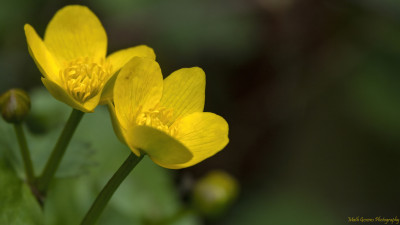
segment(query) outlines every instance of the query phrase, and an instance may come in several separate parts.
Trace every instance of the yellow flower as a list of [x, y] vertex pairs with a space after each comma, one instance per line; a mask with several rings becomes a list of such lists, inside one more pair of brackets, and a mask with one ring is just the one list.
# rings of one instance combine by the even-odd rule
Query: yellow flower
[[93, 112], [95, 108], [99, 103], [103, 103], [112, 98], [112, 90], [116, 72], [127, 62], [134, 56], [149, 57], [155, 59], [154, 51], [150, 48], [143, 45], [118, 51], [106, 57], [107, 45], [107, 38], [105, 30], [96, 15], [85, 6], [71, 5], [63, 8], [58, 11], [47, 26], [43, 41], [38, 35], [32, 26], [25, 24], [24, 28], [30, 54], [41, 72], [43, 76], [42, 81], [50, 93], [57, 99], [67, 104], [76, 109], [86, 112]]
[[114, 105], [109, 104], [115, 130], [120, 139], [124, 141], [136, 155], [140, 156], [141, 152], [146, 153], [156, 163], [166, 168], [177, 169], [191, 166], [198, 163], [222, 150], [228, 144], [228, 123], [221, 117], [211, 112], [203, 112], [205, 97], [205, 75], [203, 70], [197, 67], [180, 69], [174, 72], [164, 80], [158, 63], [152, 59], [139, 57], [134, 57], [122, 68], [116, 80], [114, 90]]

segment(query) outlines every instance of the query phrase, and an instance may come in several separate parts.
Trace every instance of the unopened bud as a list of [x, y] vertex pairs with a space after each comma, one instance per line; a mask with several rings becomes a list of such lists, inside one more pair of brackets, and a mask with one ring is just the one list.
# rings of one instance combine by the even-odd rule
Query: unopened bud
[[221, 171], [212, 171], [205, 176], [196, 183], [193, 192], [192, 198], [194, 207], [200, 214], [209, 218], [214, 218], [219, 216], [228, 209], [236, 198], [238, 194], [238, 184], [236, 180], [230, 175], [225, 172]]
[[3, 94], [0, 98], [0, 107], [2, 116], [4, 120], [10, 123], [18, 123], [22, 122], [29, 112], [30, 110], [30, 99], [28, 95], [24, 90], [20, 89], [11, 89]]

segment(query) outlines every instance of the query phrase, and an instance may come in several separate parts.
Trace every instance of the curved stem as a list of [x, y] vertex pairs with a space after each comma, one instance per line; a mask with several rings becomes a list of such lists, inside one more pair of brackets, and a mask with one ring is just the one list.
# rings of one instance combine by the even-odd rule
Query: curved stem
[[144, 155], [142, 155], [139, 157], [132, 153], [128, 157], [116, 172], [111, 178], [99, 194], [89, 210], [82, 221], [80, 225], [91, 225], [95, 223], [101, 214], [114, 193], [120, 185], [129, 174], [136, 166], [140, 162]]
[[78, 110], [73, 109], [67, 122], [54, 148], [42, 174], [38, 180], [38, 189], [43, 193], [45, 193], [59, 166], [61, 162], [62, 158], [71, 139], [78, 125], [84, 114], [84, 113]]
[[18, 141], [22, 158], [24, 163], [24, 167], [26, 175], [27, 181], [30, 184], [32, 184], [34, 180], [34, 171], [31, 158], [23, 128], [21, 123], [16, 123], [18, 124], [14, 124], [14, 127]]

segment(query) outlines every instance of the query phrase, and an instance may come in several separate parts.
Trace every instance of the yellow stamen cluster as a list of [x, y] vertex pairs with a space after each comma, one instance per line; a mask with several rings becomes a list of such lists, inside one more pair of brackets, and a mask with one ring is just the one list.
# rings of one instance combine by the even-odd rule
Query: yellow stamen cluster
[[[176, 122], [171, 125], [168, 125], [173, 115], [173, 109], [157, 106], [152, 109], [148, 110], [149, 111], [140, 112], [136, 118], [136, 124], [149, 126], [165, 132], [173, 137], [177, 135], [177, 124]], [[141, 111], [143, 110], [138, 110]]]
[[83, 103], [97, 95], [101, 90], [104, 86], [107, 79], [111, 74], [111, 65], [107, 64], [104, 59], [99, 60], [95, 61], [94, 59], [86, 57], [87, 58], [82, 58], [71, 61], [65, 64], [64, 69], [60, 69], [60, 77], [65, 87], [68, 92], [73, 98], [81, 103]]

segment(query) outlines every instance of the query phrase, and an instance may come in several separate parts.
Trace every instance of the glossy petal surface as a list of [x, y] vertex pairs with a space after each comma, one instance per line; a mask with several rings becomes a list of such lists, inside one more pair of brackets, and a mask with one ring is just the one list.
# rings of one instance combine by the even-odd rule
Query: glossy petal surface
[[169, 167], [176, 169], [188, 167], [196, 164], [212, 156], [224, 148], [229, 143], [228, 134], [229, 128], [227, 122], [220, 116], [213, 113], [205, 112], [195, 112], [183, 118], [179, 121], [179, 132], [176, 138], [185, 146], [189, 149], [193, 155], [193, 158], [189, 161], [181, 164], [177, 164]]
[[85, 6], [75, 5], [71, 5], [65, 7], [58, 11], [47, 26], [44, 38], [44, 43], [57, 60], [61, 63], [79, 58], [89, 57], [96, 58], [105, 58], [107, 49], [107, 38], [106, 33], [102, 25], [96, 15]]
[[120, 71], [115, 83], [114, 90], [114, 100], [116, 115], [121, 126], [126, 129], [128, 127], [135, 125], [136, 115], [141, 111], [145, 111], [157, 105], [162, 95], [163, 84], [163, 80], [160, 68], [156, 61], [146, 58], [135, 57], [127, 63]]
[[164, 80], [164, 84], [163, 95], [161, 101], [161, 105], [165, 107], [173, 109], [173, 116], [168, 124], [172, 124], [177, 118], [185, 116], [194, 112], [202, 112], [204, 108], [205, 96], [205, 74], [202, 69], [197, 67], [191, 68], [185, 68], [175, 71]]
[[65, 103], [74, 108], [84, 112], [92, 112], [91, 110], [87, 109], [81, 104], [73, 99], [66, 91], [57, 84], [54, 82], [48, 79], [44, 78], [42, 78], [42, 81], [44, 85], [53, 97], [60, 101], [64, 102]]
[[101, 98], [100, 104], [106, 104], [106, 102], [113, 99], [113, 90], [115, 82], [117, 75], [116, 73], [131, 59], [136, 56], [139, 57], [146, 57], [155, 60], [155, 54], [152, 48], [144, 45], [133, 47], [126, 49], [121, 50], [114, 53], [107, 57], [107, 60], [110, 65], [112, 65], [112, 69], [111, 74], [113, 74], [106, 84], [103, 90]]
[[174, 138], [163, 132], [154, 128], [145, 126], [135, 126], [127, 131], [126, 140], [128, 144], [131, 149], [140, 149], [146, 153], [153, 161], [161, 166], [168, 168], [172, 165], [183, 163], [188, 161], [192, 158], [192, 154], [187, 148]]
[[141, 45], [121, 50], [120, 50], [111, 54], [107, 57], [107, 61], [112, 65], [112, 74], [119, 70], [131, 59], [136, 56], [139, 57], [147, 57], [151, 59], [155, 60], [155, 54], [153, 49], [145, 45]]
[[29, 51], [36, 64], [43, 75], [45, 77], [59, 84], [59, 69], [58, 62], [54, 59], [53, 55], [49, 52], [47, 48], [32, 26], [27, 23], [24, 27], [26, 37]]

